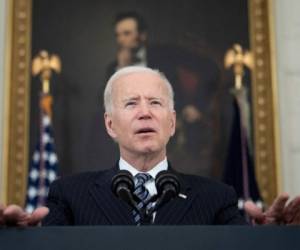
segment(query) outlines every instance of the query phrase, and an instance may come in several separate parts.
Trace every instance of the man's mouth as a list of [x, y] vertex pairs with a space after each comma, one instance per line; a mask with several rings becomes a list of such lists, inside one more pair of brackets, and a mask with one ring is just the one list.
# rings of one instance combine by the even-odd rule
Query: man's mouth
[[149, 134], [157, 132], [155, 130], [155, 129], [148, 127], [144, 128], [142, 128], [137, 130], [136, 133], [137, 134]]

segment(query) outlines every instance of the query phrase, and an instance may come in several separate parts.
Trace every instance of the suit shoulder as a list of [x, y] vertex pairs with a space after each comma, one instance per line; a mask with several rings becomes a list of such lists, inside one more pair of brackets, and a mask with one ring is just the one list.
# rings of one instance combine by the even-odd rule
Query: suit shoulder
[[188, 186], [190, 186], [194, 189], [202, 192], [205, 190], [211, 192], [223, 193], [228, 192], [232, 192], [234, 191], [232, 187], [226, 184], [219, 181], [215, 180], [205, 177], [193, 175], [181, 174], [182, 179], [186, 182]]
[[52, 184], [52, 185], [69, 186], [71, 185], [72, 186], [76, 184], [77, 186], [86, 185], [89, 183], [91, 183], [98, 178], [105, 174], [108, 170], [105, 170], [101, 171], [96, 171], [84, 172], [61, 177], [55, 180]]

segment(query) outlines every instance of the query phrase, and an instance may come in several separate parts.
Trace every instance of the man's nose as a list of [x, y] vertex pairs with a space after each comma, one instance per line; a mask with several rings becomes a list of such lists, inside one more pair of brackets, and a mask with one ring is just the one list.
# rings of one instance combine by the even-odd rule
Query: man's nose
[[140, 107], [139, 116], [138, 118], [141, 119], [151, 119], [151, 111], [149, 105], [146, 103], [141, 103]]

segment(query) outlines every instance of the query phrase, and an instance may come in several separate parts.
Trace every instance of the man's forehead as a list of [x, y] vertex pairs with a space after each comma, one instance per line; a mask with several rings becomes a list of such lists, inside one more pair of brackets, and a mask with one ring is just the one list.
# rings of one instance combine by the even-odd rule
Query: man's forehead
[[163, 80], [162, 79], [157, 73], [153, 72], [148, 72], [144, 71], [146, 72], [134, 72], [122, 75], [115, 80], [115, 85], [119, 87], [124, 87], [132, 85], [153, 87], [164, 86]]
[[117, 79], [116, 80], [114, 84], [114, 91], [119, 92], [138, 95], [138, 94], [143, 93], [153, 93], [162, 94], [162, 92], [165, 92], [166, 88], [165, 83], [164, 85], [163, 81], [159, 75], [153, 72], [139, 72], [135, 73], [131, 73], [126, 75], [121, 76]]
[[131, 18], [128, 18], [124, 19], [120, 21], [116, 24], [116, 31], [120, 30], [118, 29], [131, 28], [137, 28], [137, 23], [135, 19]]

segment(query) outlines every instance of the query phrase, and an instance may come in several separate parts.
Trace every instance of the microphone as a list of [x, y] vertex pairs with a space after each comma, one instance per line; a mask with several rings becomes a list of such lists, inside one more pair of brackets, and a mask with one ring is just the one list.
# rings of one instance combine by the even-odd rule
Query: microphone
[[153, 207], [148, 211], [147, 212], [148, 216], [151, 216], [154, 212], [155, 211], [168, 202], [178, 196], [178, 195], [180, 191], [180, 183], [178, 178], [176, 175], [169, 171], [165, 170], [166, 171], [161, 171], [157, 176], [155, 180], [155, 184], [157, 189], [157, 197], [156, 195], [157, 200], [155, 206]]
[[111, 184], [111, 189], [114, 194], [120, 199], [124, 201], [128, 204], [135, 209], [140, 210], [137, 208], [137, 204], [135, 201], [133, 197], [134, 187], [134, 182], [132, 174], [129, 171], [125, 170], [121, 170], [114, 176], [113, 176]]
[[135, 188], [133, 177], [131, 173], [129, 171], [125, 170], [120, 170], [112, 179], [111, 185], [111, 189], [114, 194], [120, 199], [124, 201], [137, 211], [141, 217], [141, 224], [144, 225], [150, 224], [150, 217], [147, 216], [146, 209], [142, 207], [142, 208], [138, 207], [138, 202], [137, 204], [138, 199], [134, 193], [134, 186]]
[[148, 210], [144, 208], [139, 208], [136, 198], [134, 194], [134, 182], [132, 174], [126, 170], [120, 170], [112, 179], [111, 185], [111, 189], [114, 194], [120, 199], [124, 201], [128, 204], [140, 214], [142, 224], [150, 224], [153, 213], [166, 203], [178, 196], [180, 189], [180, 183], [176, 175], [169, 171], [161, 171], [157, 176], [155, 180], [155, 184], [157, 189], [157, 195], [153, 196], [150, 200], [151, 202], [155, 201], [156, 202], [154, 206]]

